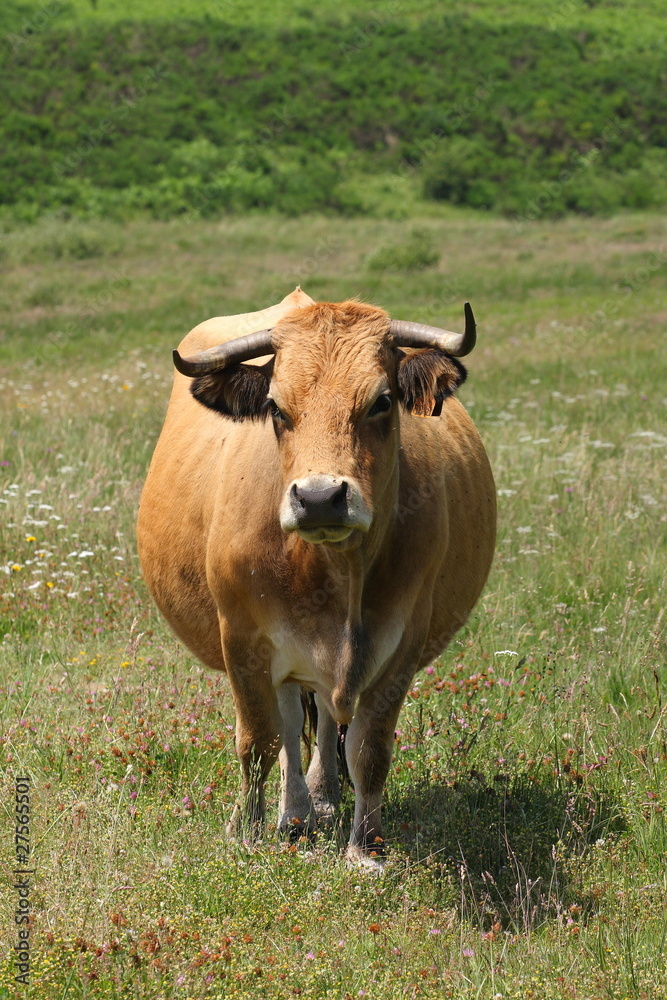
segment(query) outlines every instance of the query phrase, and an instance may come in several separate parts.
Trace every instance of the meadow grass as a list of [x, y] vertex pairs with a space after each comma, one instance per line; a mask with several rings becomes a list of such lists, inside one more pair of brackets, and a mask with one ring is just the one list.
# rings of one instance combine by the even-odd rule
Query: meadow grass
[[[0, 324], [0, 732], [3, 903], [0, 909], [0, 997], [265, 997], [647, 998], [667, 995], [666, 665], [664, 624], [667, 516], [667, 363], [664, 346], [667, 292], [664, 218], [646, 215], [525, 225], [440, 208], [409, 221], [252, 216], [207, 222], [43, 223], [4, 236]], [[358, 294], [399, 316], [460, 328], [463, 300], [472, 300], [480, 329], [462, 395], [488, 447], [499, 493], [499, 535], [495, 564], [483, 598], [445, 655], [417, 678], [400, 718], [384, 810], [390, 847], [386, 875], [371, 880], [345, 868], [340, 849], [351, 818], [352, 791], [344, 791], [340, 830], [313, 843], [283, 843], [276, 837], [277, 773], [268, 784], [270, 826], [260, 847], [228, 843], [222, 833], [238, 789], [231, 698], [224, 678], [200, 667], [161, 622], [140, 579], [133, 527], [143, 477], [162, 421], [171, 382], [170, 352], [187, 330], [205, 317], [264, 307], [300, 283], [312, 296], [337, 300]], [[33, 968], [28, 990], [14, 989], [13, 794], [17, 774], [31, 779]]]

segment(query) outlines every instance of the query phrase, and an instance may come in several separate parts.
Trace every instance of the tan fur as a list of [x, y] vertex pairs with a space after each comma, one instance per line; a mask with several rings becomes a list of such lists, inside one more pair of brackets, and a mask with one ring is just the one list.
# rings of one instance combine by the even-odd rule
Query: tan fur
[[[381, 831], [379, 812], [398, 713], [415, 671], [435, 658], [466, 620], [487, 578], [495, 543], [495, 487], [485, 452], [467, 412], [455, 398], [445, 400], [441, 416], [427, 419], [407, 413], [396, 401], [387, 423], [365, 420], [368, 407], [383, 388], [397, 394], [397, 355], [387, 334], [389, 319], [384, 311], [357, 303], [315, 304], [299, 289], [277, 306], [259, 313], [210, 321], [194, 329], [178, 348], [183, 356], [272, 325], [277, 351], [270, 394], [289, 420], [289, 430], [277, 436], [270, 419], [234, 422], [197, 404], [189, 392], [190, 380], [176, 373], [170, 406], [141, 498], [138, 527], [139, 554], [149, 590], [177, 634], [205, 664], [228, 672], [237, 710], [237, 748], [242, 765], [245, 820], [258, 825], [263, 817], [262, 781], [298, 720], [281, 717], [274, 689], [284, 682], [308, 686], [331, 717], [348, 723], [347, 760], [357, 794], [350, 853], [367, 857]], [[289, 483], [301, 476], [328, 474], [354, 479], [373, 518], [369, 531], [343, 546], [315, 545], [282, 531], [277, 513]], [[322, 763], [307, 777], [309, 792], [330, 785], [331, 761]], [[258, 764], [259, 777], [253, 779], [252, 759]], [[317, 792], [317, 807], [330, 808]]]

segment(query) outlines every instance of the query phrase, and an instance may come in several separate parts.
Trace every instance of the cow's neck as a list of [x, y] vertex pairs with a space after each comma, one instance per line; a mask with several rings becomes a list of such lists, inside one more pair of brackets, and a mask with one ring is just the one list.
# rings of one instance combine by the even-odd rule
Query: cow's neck
[[363, 620], [365, 583], [393, 530], [398, 494], [398, 465], [396, 470], [376, 508], [382, 514], [374, 520], [369, 532], [357, 547], [345, 550], [328, 549], [324, 554], [330, 566], [330, 571], [339, 582], [340, 605], [345, 605], [345, 618], [340, 627], [336, 667], [336, 685], [332, 693], [332, 703], [337, 721], [346, 725], [353, 716], [358, 695], [363, 686], [366, 675], [369, 655], [371, 651]]

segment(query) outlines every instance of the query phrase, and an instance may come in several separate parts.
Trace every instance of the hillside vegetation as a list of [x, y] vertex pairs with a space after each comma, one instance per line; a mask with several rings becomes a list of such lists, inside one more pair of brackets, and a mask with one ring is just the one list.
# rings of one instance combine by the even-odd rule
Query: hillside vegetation
[[484, 2], [468, 13], [462, 3], [449, 6], [446, 16], [437, 4], [391, 2], [364, 10], [347, 3], [301, 7], [287, 15], [284, 5], [250, 5], [234, 0], [199, 5], [181, 0], [164, 20], [164, 4], [135, 4], [132, 20], [119, 18], [123, 5], [52, 2], [41, 7], [10, 5], [1, 16], [0, 218], [30, 220], [45, 212], [89, 216], [205, 216], [257, 207], [296, 215], [314, 209], [340, 213], [400, 214], [421, 197], [505, 212], [523, 219], [574, 211], [588, 213], [667, 205], [667, 77], [664, 34], [655, 30], [656, 7], [648, 1], [632, 26], [616, 4], [506, 5], [501, 11]]

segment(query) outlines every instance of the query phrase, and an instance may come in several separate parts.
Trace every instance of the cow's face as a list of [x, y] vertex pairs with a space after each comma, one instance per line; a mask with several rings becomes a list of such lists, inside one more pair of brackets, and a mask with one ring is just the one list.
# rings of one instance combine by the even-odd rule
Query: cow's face
[[367, 533], [383, 500], [392, 506], [395, 499], [395, 471], [398, 442], [398, 407], [395, 358], [386, 336], [388, 321], [385, 313], [353, 303], [336, 307], [318, 305], [291, 315], [273, 331], [278, 350], [267, 403], [280, 451], [284, 488], [280, 511], [280, 525], [286, 533], [297, 532], [305, 541], [349, 546]]
[[191, 390], [199, 401], [235, 419], [264, 418], [272, 422], [280, 457], [283, 490], [278, 514], [283, 531], [300, 535], [307, 542], [347, 548], [359, 543], [377, 519], [388, 517], [397, 499], [400, 406], [421, 415], [428, 415], [466, 378], [462, 365], [441, 351], [430, 350], [407, 354], [394, 347], [388, 334], [389, 318], [384, 311], [354, 302], [335, 305], [322, 303], [292, 312], [275, 327], [271, 338], [276, 350], [275, 364], [262, 368], [243, 365], [195, 380]]

